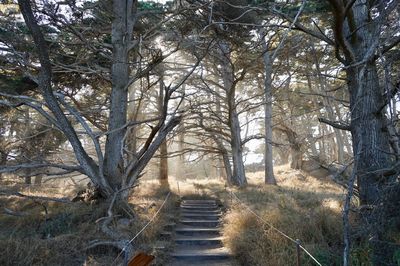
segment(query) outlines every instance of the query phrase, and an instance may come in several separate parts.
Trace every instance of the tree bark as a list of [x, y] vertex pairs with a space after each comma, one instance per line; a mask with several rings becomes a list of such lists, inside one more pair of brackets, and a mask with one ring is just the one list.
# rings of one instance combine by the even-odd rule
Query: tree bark
[[[382, 176], [378, 171], [382, 169], [390, 168], [394, 160], [391, 156], [390, 144], [386, 125], [384, 88], [379, 82], [375, 53], [377, 49], [379, 35], [382, 30], [382, 18], [385, 14], [387, 6], [385, 1], [376, 5], [379, 14], [377, 18], [372, 18], [369, 2], [356, 0], [346, 13], [343, 13], [344, 7], [343, 3], [331, 0], [335, 21], [335, 39], [344, 55], [344, 59], [337, 54], [338, 59], [346, 65], [347, 83], [350, 96], [351, 124], [351, 131], [353, 143], [353, 156], [358, 159], [356, 172], [361, 204], [373, 206], [382, 205], [382, 209], [387, 203], [383, 196], [386, 185], [394, 181], [397, 176]], [[387, 230], [387, 221], [382, 220], [383, 215], [377, 216], [372, 212], [366, 210], [361, 214], [368, 220], [369, 240], [373, 248], [373, 265], [380, 265], [388, 263], [394, 256], [385, 243], [385, 230]]]
[[221, 167], [220, 171], [224, 173], [220, 176], [224, 176], [225, 177], [228, 184], [234, 184], [233, 177], [232, 168], [230, 160], [228, 151], [224, 146], [221, 140], [218, 139], [218, 137], [214, 137], [214, 141], [216, 142], [219, 149], [220, 149], [222, 158], [223, 166], [224, 169]]
[[[180, 151], [183, 152], [185, 148], [185, 127], [183, 122], [181, 122], [179, 126], [178, 134], [178, 146]], [[176, 174], [178, 178], [182, 178], [184, 176], [185, 172], [185, 157], [184, 153], [181, 153], [178, 158], [178, 165], [177, 169]]]
[[230, 52], [229, 45], [221, 41], [219, 45], [221, 50], [222, 76], [224, 88], [226, 92], [227, 96], [228, 110], [229, 115], [228, 122], [229, 127], [231, 136], [230, 141], [232, 153], [233, 168], [232, 175], [232, 183], [237, 186], [245, 186], [247, 183], [244, 166], [243, 157], [241, 135], [241, 129], [238, 115], [236, 107], [236, 103], [235, 99], [236, 93], [236, 84], [234, 84], [234, 75], [230, 60]]
[[164, 140], [160, 146], [160, 156], [159, 175], [159, 180], [161, 185], [164, 186], [168, 187], [169, 186], [168, 179], [168, 153], [167, 142]]
[[117, 190], [121, 188], [124, 168], [123, 154], [122, 150], [124, 143], [124, 138], [126, 131], [125, 127], [127, 116], [127, 104], [129, 77], [130, 72], [129, 63], [129, 48], [131, 44], [133, 25], [136, 18], [136, 1], [132, 0], [123, 1], [117, 0], [113, 0], [113, 19], [111, 36], [113, 49], [113, 59], [111, 71], [112, 89], [110, 99], [110, 110], [108, 128], [111, 133], [107, 135], [105, 148], [104, 167], [105, 173], [112, 187]]
[[127, 169], [125, 175], [125, 179], [129, 181], [127, 181], [127, 187], [132, 186], [136, 181], [141, 173], [153, 156], [167, 136], [169, 132], [171, 132], [181, 121], [182, 117], [176, 116], [170, 119], [166, 124], [161, 127], [157, 135], [151, 144], [141, 157], [138, 160], [138, 161], [130, 165]]
[[291, 153], [291, 158], [290, 167], [293, 169], [301, 169], [302, 167], [303, 158], [303, 154], [300, 148], [296, 145], [292, 145], [290, 149]]
[[35, 176], [34, 183], [35, 186], [41, 186], [42, 182], [43, 176], [42, 174], [39, 174]]
[[[166, 186], [167, 187], [169, 186], [168, 179], [168, 149], [166, 140], [164, 140], [161, 144], [159, 150], [160, 150], [159, 173], [159, 181], [162, 186]], [[164, 104], [164, 89], [163, 76], [161, 75], [159, 87], [158, 102], [158, 108], [159, 116], [163, 116]]]
[[[272, 132], [272, 77], [271, 79], [272, 71], [272, 62], [270, 53], [267, 49], [263, 56], [264, 68], [265, 72], [264, 95], [264, 106], [265, 138], [265, 149], [264, 153], [265, 173], [265, 183], [268, 184], [277, 185], [276, 180], [274, 176], [273, 167]], [[263, 48], [266, 50], [267, 46], [264, 38], [263, 44]]]
[[[380, 192], [385, 182], [380, 175], [368, 173], [380, 169], [389, 167], [392, 161], [389, 154], [390, 146], [386, 125], [385, 109], [381, 107], [385, 106], [384, 92], [383, 88], [379, 83], [379, 78], [375, 61], [367, 60], [364, 64], [352, 66], [355, 62], [352, 60], [364, 61], [374, 44], [376, 36], [373, 34], [377, 29], [375, 23], [367, 23], [370, 19], [367, 4], [362, 1], [357, 0], [352, 8], [352, 20], [347, 23], [354, 23], [359, 26], [358, 30], [353, 33], [351, 47], [353, 51], [355, 58], [346, 57], [349, 65], [346, 69], [350, 97], [351, 121], [351, 130], [353, 142], [354, 156], [360, 153], [357, 173], [358, 179], [357, 181], [360, 188], [360, 197], [362, 204], [375, 204], [379, 198]], [[358, 142], [362, 143], [360, 150], [358, 150]]]

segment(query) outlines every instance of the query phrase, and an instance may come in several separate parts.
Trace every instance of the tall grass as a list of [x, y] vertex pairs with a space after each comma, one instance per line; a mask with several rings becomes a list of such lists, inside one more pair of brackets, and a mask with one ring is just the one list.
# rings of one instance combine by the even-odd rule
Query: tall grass
[[[308, 250], [324, 265], [341, 265], [342, 234], [341, 211], [341, 206], [343, 191], [326, 178], [317, 178], [310, 176], [303, 172], [289, 169], [288, 167], [279, 167], [276, 172], [278, 186], [272, 186], [264, 185], [262, 173], [249, 174], [249, 185], [244, 189], [233, 191], [244, 204], [226, 195], [227, 203], [232, 202], [230, 208], [225, 217], [223, 233], [225, 245], [231, 249], [240, 265], [296, 265], [296, 245], [273, 229], [268, 224], [272, 225], [294, 239], [300, 239], [303, 246]], [[303, 253], [301, 258], [303, 265], [313, 265], [310, 258]], [[249, 206], [261, 219], [257, 218], [254, 214], [247, 210], [245, 206]]]
[[[89, 204], [77, 202], [71, 204], [53, 203], [44, 203], [47, 210], [46, 215], [42, 205], [27, 199], [15, 197], [0, 197], [0, 203], [2, 207], [6, 207], [25, 214], [25, 216], [20, 217], [0, 215], [0, 265], [107, 265], [111, 265], [119, 251], [109, 246], [100, 246], [94, 249], [87, 249], [91, 240], [110, 239], [100, 231], [100, 225], [97, 221], [106, 215], [108, 203]], [[154, 215], [159, 208], [167, 193], [165, 189], [149, 181], [149, 185], [145, 183], [136, 188], [129, 201], [129, 205], [135, 215], [129, 224], [120, 222], [118, 217], [113, 221], [112, 227], [125, 235], [127, 239], [131, 239]], [[154, 248], [164, 225], [169, 222], [169, 213], [175, 212], [177, 199], [173, 194], [157, 218], [134, 242], [135, 250], [157, 255], [156, 265], [162, 265], [165, 255]], [[19, 186], [18, 190], [26, 194], [54, 197], [74, 196], [78, 188], [66, 188], [61, 185], [57, 188], [53, 183], [51, 187], [45, 185], [40, 187], [34, 188]], [[12, 190], [17, 187], [9, 186]], [[118, 214], [118, 209], [114, 211]]]

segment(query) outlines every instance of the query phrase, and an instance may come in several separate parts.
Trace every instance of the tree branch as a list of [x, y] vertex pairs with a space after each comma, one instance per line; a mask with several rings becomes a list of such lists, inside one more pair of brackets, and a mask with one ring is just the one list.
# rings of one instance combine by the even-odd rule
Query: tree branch
[[63, 203], [71, 204], [73, 202], [67, 198], [58, 198], [42, 196], [36, 196], [26, 195], [19, 192], [14, 192], [0, 191], [0, 195], [9, 196], [15, 196], [25, 198], [36, 201], [49, 201]]
[[327, 124], [335, 128], [343, 130], [350, 131], [351, 129], [350, 125], [345, 124], [341, 122], [331, 121], [324, 118], [318, 118], [318, 120], [319, 122]]

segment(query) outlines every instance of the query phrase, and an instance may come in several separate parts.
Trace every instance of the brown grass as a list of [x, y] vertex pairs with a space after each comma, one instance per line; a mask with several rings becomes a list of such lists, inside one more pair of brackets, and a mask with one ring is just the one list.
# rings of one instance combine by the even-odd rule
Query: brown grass
[[[269, 265], [296, 265], [296, 259], [295, 244], [271, 228], [268, 224], [272, 225], [294, 239], [300, 239], [303, 245], [324, 265], [340, 265], [340, 259], [342, 230], [341, 221], [341, 206], [343, 191], [326, 179], [321, 180], [308, 175], [304, 172], [293, 170], [284, 165], [275, 169], [278, 185], [277, 187], [263, 184], [263, 173], [248, 174], [249, 182], [248, 187], [234, 192], [240, 199], [269, 224], [264, 223], [237, 201], [233, 199], [230, 211], [226, 215], [224, 228], [225, 244], [231, 248], [241, 265]], [[303, 254], [301, 259], [305, 265], [312, 265], [310, 259]]]
[[[273, 186], [263, 185], [263, 172], [251, 173], [247, 174], [249, 185], [244, 189], [234, 190], [236, 195], [263, 219], [295, 239], [300, 239], [305, 247], [325, 265], [340, 265], [342, 229], [341, 220], [341, 210], [344, 191], [325, 177], [314, 177], [304, 172], [290, 169], [287, 165], [274, 168], [279, 186]], [[179, 193], [184, 196], [199, 197], [213, 197], [221, 199], [228, 208], [224, 220], [224, 227], [223, 232], [225, 245], [229, 247], [235, 255], [238, 265], [295, 265], [296, 260], [295, 245], [280, 235], [258, 219], [230, 196], [229, 189], [223, 181], [215, 179], [191, 179], [179, 180], [171, 179], [171, 187], [177, 194], [179, 189]], [[302, 260], [305, 265], [312, 265], [310, 260], [303, 254]]]
[[[97, 239], [107, 239], [107, 236], [103, 235], [96, 221], [100, 218], [106, 216], [107, 203], [92, 204], [92, 205], [80, 202], [69, 204], [47, 202], [45, 205], [48, 211], [47, 221], [43, 206], [30, 200], [11, 196], [1, 196], [0, 201], [1, 212], [5, 207], [25, 214], [27, 216], [20, 217], [1, 215], [0, 220], [0, 265], [111, 265], [119, 251], [109, 246], [102, 246], [90, 250], [86, 249], [91, 241]], [[144, 183], [136, 189], [130, 199], [130, 207], [136, 215], [130, 225], [121, 225], [116, 219], [112, 226], [125, 234], [127, 239], [132, 238], [155, 214], [165, 197], [167, 191], [158, 185]], [[175, 209], [176, 196], [172, 195], [155, 221], [134, 242], [135, 250], [155, 254], [157, 258], [155, 265], [162, 265], [164, 260], [168, 259], [165, 253], [154, 248], [159, 238], [159, 234], [164, 226], [170, 219], [169, 213], [174, 213]], [[7, 188], [11, 190], [17, 190], [29, 195], [38, 195], [52, 197], [72, 197], [76, 192], [78, 188], [74, 187], [67, 188], [61, 184], [59, 188], [53, 184], [30, 188], [20, 184], [7, 183]]]
[[[1, 197], [0, 201], [2, 205], [17, 211], [29, 213], [26, 217], [1, 216], [0, 221], [0, 265], [110, 265], [119, 251], [108, 247], [101, 247], [88, 253], [85, 249], [91, 240], [105, 238], [95, 221], [105, 215], [107, 204], [91, 205], [76, 203], [68, 205], [57, 203], [48, 204], [50, 220], [44, 225], [44, 214], [41, 206], [28, 200], [12, 197]], [[246, 189], [233, 190], [239, 198], [266, 221], [295, 239], [300, 239], [305, 247], [324, 265], [340, 265], [342, 232], [341, 211], [344, 191], [334, 184], [327, 178], [322, 176], [314, 177], [304, 172], [291, 169], [287, 166], [275, 167], [278, 186], [263, 185], [263, 173], [248, 173], [249, 184]], [[295, 265], [296, 257], [294, 244], [290, 242], [257, 218], [230, 196], [229, 189], [223, 181], [216, 179], [176, 179], [170, 176], [170, 187], [174, 194], [159, 217], [134, 244], [137, 249], [156, 256], [155, 265], [165, 265], [168, 260], [168, 250], [160, 251], [155, 248], [164, 225], [174, 219], [179, 196], [195, 198], [213, 197], [219, 199], [225, 204], [227, 210], [224, 220], [224, 243], [234, 252], [238, 265]], [[130, 205], [136, 215], [133, 223], [127, 227], [122, 227], [116, 222], [114, 226], [125, 232], [128, 238], [134, 236], [153, 216], [163, 201], [166, 192], [156, 180], [143, 179], [132, 195]], [[22, 188], [22, 191], [28, 194], [64, 197], [75, 193], [74, 189], [63, 186], [51, 188], [44, 187], [37, 189]], [[303, 254], [302, 261], [304, 265], [312, 265], [311, 261]], [[42, 238], [50, 231], [50, 238]], [[366, 250], [360, 248], [360, 254]], [[173, 246], [167, 243], [167, 247]]]
[[[340, 265], [342, 248], [342, 226], [341, 213], [344, 191], [325, 176], [321, 175], [313, 176], [303, 171], [293, 170], [286, 165], [276, 167], [275, 170], [278, 186], [272, 186], [264, 185], [263, 172], [247, 173], [249, 185], [244, 189], [234, 189], [235, 194], [247, 205], [266, 221], [296, 240], [300, 239], [303, 245], [324, 265]], [[238, 265], [296, 265], [295, 245], [283, 237], [248, 211], [245, 207], [232, 198], [226, 185], [223, 181], [216, 179], [190, 179], [176, 180], [171, 177], [171, 186], [173, 190], [183, 196], [198, 197], [214, 197], [220, 199], [227, 207], [227, 212], [224, 219], [224, 244], [230, 248], [235, 255]], [[313, 265], [308, 257], [302, 254], [303, 265]]]

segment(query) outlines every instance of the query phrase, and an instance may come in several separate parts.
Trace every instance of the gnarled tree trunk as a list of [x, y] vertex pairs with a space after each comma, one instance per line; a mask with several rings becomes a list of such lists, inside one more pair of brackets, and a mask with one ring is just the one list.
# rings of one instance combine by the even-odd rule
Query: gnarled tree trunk
[[[390, 153], [391, 149], [388, 136], [385, 115], [387, 102], [384, 96], [384, 89], [379, 83], [379, 79], [376, 61], [378, 39], [383, 28], [383, 24], [390, 9], [396, 7], [396, 1], [378, 1], [374, 6], [377, 10], [373, 11], [369, 1], [356, 0], [350, 3], [354, 5], [346, 6], [340, 1], [331, 0], [335, 21], [335, 40], [344, 55], [344, 59], [337, 53], [338, 59], [342, 61], [346, 67], [347, 83], [350, 97], [351, 122], [350, 127], [353, 143], [354, 157], [358, 159], [356, 172], [361, 204], [374, 207], [371, 209], [382, 208], [388, 204], [383, 196], [388, 183], [393, 182], [395, 177], [388, 173], [382, 173], [382, 169], [390, 168], [394, 160]], [[392, 260], [393, 250], [386, 246], [385, 239], [385, 231], [387, 227], [387, 222], [384, 215], [376, 215], [377, 211], [373, 212], [367, 211], [371, 208], [362, 208], [365, 210], [361, 213], [368, 222], [367, 228], [369, 232], [368, 240], [373, 248], [373, 265], [379, 265], [388, 264]]]
[[111, 186], [115, 189], [120, 189], [122, 184], [122, 178], [124, 171], [124, 165], [122, 148], [124, 144], [123, 142], [126, 131], [125, 125], [127, 120], [127, 107], [128, 87], [130, 75], [129, 60], [129, 54], [134, 23], [136, 19], [136, 1], [131, 0], [129, 1], [113, 1], [113, 15], [114, 17], [112, 25], [111, 40], [113, 48], [113, 61], [111, 71], [112, 87], [110, 99], [110, 110], [108, 128], [111, 133], [107, 135], [104, 160], [104, 172]]

